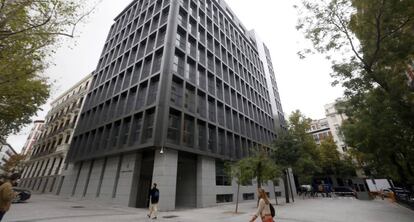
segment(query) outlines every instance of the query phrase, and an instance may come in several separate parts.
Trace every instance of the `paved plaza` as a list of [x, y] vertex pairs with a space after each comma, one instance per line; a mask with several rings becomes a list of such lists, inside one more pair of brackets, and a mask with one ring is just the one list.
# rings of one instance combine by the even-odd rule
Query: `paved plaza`
[[[284, 204], [276, 206], [276, 222], [410, 222], [414, 221], [414, 212], [397, 204], [388, 202], [387, 200], [362, 201], [349, 198], [319, 198], [315, 199], [297, 200], [294, 204]], [[68, 221], [86, 221], [90, 222], [97, 221], [101, 222], [108, 221], [127, 221], [148, 222], [153, 220], [146, 218], [146, 209], [139, 209], [98, 204], [91, 202], [68, 200], [53, 196], [41, 195], [42, 196], [34, 195], [29, 203], [14, 204], [9, 212], [5, 216], [4, 221], [11, 222], [52, 221], [64, 222]], [[196, 221], [205, 222], [217, 221], [224, 222], [247, 222], [255, 209], [256, 202], [248, 202], [240, 205], [241, 214], [235, 215], [231, 212], [234, 210], [234, 204], [201, 209], [181, 210], [170, 212], [161, 212], [158, 217], [157, 221], [184, 222], [192, 222]]]

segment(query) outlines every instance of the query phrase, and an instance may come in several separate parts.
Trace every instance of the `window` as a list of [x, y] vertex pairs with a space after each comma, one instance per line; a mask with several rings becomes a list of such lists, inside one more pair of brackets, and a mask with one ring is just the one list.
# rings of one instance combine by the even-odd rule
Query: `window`
[[225, 166], [223, 161], [217, 160], [215, 162], [216, 180], [216, 185], [219, 186], [230, 186], [231, 184], [231, 179], [227, 174], [225, 171]]
[[163, 54], [163, 50], [159, 51], [155, 54], [152, 68], [152, 74], [153, 74], [160, 71]]
[[132, 145], [139, 142], [141, 134], [142, 122], [143, 118], [142, 117], [142, 113], [138, 113], [140, 114], [135, 115], [133, 121], [132, 129], [131, 132], [132, 134], [130, 138], [129, 145]]
[[216, 195], [216, 203], [220, 203], [233, 202], [233, 194], [220, 194]]
[[209, 97], [208, 100], [208, 105], [209, 119], [210, 121], [215, 122], [216, 120], [216, 115], [215, 104], [215, 100], [213, 98]]
[[200, 88], [205, 90], [206, 88], [206, 76], [205, 71], [204, 69], [199, 67], [198, 72], [197, 70], [198, 74], [197, 84]]
[[187, 116], [184, 119], [183, 136], [183, 144], [189, 147], [193, 147], [194, 145], [194, 118]]
[[146, 56], [143, 67], [141, 74], [141, 80], [142, 80], [148, 77], [150, 73], [151, 63], [152, 60], [151, 55], [147, 57]]
[[183, 98], [183, 81], [178, 78], [173, 78], [171, 89], [171, 96], [170, 100], [172, 104], [178, 107], [180, 107], [182, 106]]
[[181, 113], [175, 110], [170, 110], [169, 117], [168, 127], [167, 140], [175, 144], [179, 144], [180, 138], [180, 132], [181, 118]]
[[199, 91], [198, 94], [197, 108], [197, 112], [200, 116], [201, 117], [206, 118], [207, 115], [205, 114], [207, 113], [206, 110], [206, 101], [205, 94]]
[[216, 147], [216, 129], [213, 125], [209, 125], [208, 130], [208, 149], [210, 152], [214, 152]]
[[155, 110], [153, 109], [148, 111], [147, 111], [145, 119], [143, 137], [143, 143], [145, 143], [149, 141], [149, 140], [153, 138], [153, 129], [155, 122]]
[[194, 113], [195, 111], [195, 89], [192, 87], [188, 85], [187, 86], [185, 92], [185, 102], [184, 106], [189, 112]]
[[151, 104], [155, 103], [158, 91], [159, 80], [159, 76], [155, 76], [157, 77], [151, 79], [150, 88], [149, 86], [147, 101], [147, 105], [151, 105]]
[[127, 144], [128, 136], [129, 136], [129, 132], [131, 124], [131, 119], [130, 117], [125, 119], [124, 118], [122, 129], [120, 140], [120, 145], [122, 146]]
[[111, 141], [111, 147], [115, 147], [117, 144], [119, 138], [121, 121], [116, 121], [118, 122], [115, 122], [114, 128], [112, 132]]
[[141, 84], [140, 85], [137, 97], [136, 105], [135, 110], [138, 110], [143, 108], [144, 107], [146, 95], [148, 86], [148, 82], [145, 82]]
[[205, 122], [201, 121], [198, 121], [197, 125], [198, 137], [198, 147], [200, 150], [204, 150], [206, 149], [207, 141], [206, 125]]
[[176, 53], [174, 57], [173, 69], [174, 73], [176, 73], [181, 76], [184, 76], [185, 70], [185, 59], [183, 55], [181, 53], [177, 52]]
[[243, 193], [243, 200], [254, 200], [254, 193]]

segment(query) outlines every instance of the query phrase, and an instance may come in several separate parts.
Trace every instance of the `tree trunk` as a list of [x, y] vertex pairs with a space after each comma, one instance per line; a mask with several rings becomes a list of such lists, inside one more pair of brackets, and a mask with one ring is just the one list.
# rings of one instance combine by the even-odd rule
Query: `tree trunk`
[[283, 180], [285, 193], [286, 203], [290, 203], [289, 197], [289, 193], [287, 181], [287, 174], [285, 169], [284, 172]]
[[294, 198], [292, 184], [290, 179], [289, 170], [288, 168], [287, 170], [287, 177], [289, 185], [290, 192], [292, 197], [292, 202], [294, 202]]
[[237, 191], [236, 202], [236, 207], [235, 212], [237, 215], [238, 211], [239, 198], [240, 184], [241, 183], [238, 183]]

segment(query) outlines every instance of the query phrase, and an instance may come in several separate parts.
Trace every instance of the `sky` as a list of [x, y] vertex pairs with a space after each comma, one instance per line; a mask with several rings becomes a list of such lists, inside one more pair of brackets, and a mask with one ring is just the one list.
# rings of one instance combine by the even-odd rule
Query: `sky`
[[[254, 29], [270, 50], [283, 109], [287, 116], [293, 111], [298, 109], [308, 117], [315, 119], [324, 117], [324, 105], [333, 102], [337, 98], [342, 96], [343, 89], [330, 86], [333, 80], [330, 76], [331, 70], [330, 62], [321, 55], [311, 55], [304, 59], [300, 59], [297, 52], [304, 48], [309, 47], [309, 43], [304, 37], [302, 33], [297, 31], [295, 27], [297, 22], [298, 15], [293, 5], [298, 4], [298, 0], [279, 1], [271, 0], [225, 0], [235, 14], [242, 22], [247, 29]], [[76, 30], [76, 39], [63, 38], [55, 54], [51, 59], [52, 65], [43, 73], [53, 84], [51, 98], [33, 118], [33, 120], [43, 119], [50, 107], [49, 103], [95, 69], [110, 27], [114, 18], [133, 0], [101, 0], [94, 11]], [[17, 152], [21, 150], [33, 125], [29, 124], [16, 135], [10, 136], [7, 141]], [[88, 0], [91, 5], [96, 0]]]

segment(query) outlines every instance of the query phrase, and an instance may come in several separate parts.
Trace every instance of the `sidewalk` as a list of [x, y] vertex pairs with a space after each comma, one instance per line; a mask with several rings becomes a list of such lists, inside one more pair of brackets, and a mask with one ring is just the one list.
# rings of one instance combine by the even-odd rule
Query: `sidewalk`
[[[390, 222], [394, 221], [403, 222], [412, 222], [414, 218], [414, 212], [397, 204], [393, 204], [386, 201], [377, 200], [371, 201], [360, 201], [355, 199], [345, 198], [320, 198], [303, 200], [298, 198], [294, 204], [284, 204], [275, 206], [276, 210], [276, 222], [341, 222]], [[30, 202], [26, 203], [13, 205], [10, 211], [5, 216], [4, 221], [16, 222], [53, 221], [61, 222], [78, 221], [92, 222], [97, 221], [101, 222], [110, 221], [128, 221], [145, 222], [154, 221], [146, 217], [147, 209], [140, 209], [107, 205], [86, 201], [76, 201], [64, 199], [55, 196], [41, 195], [34, 195]], [[209, 222], [213, 221], [222, 222], [244, 222], [248, 221], [256, 210], [256, 201], [251, 202], [246, 202], [239, 205], [240, 214], [234, 214], [235, 204], [222, 205], [215, 207], [198, 209], [180, 210], [169, 212], [161, 212], [156, 221], [185, 222]]]

